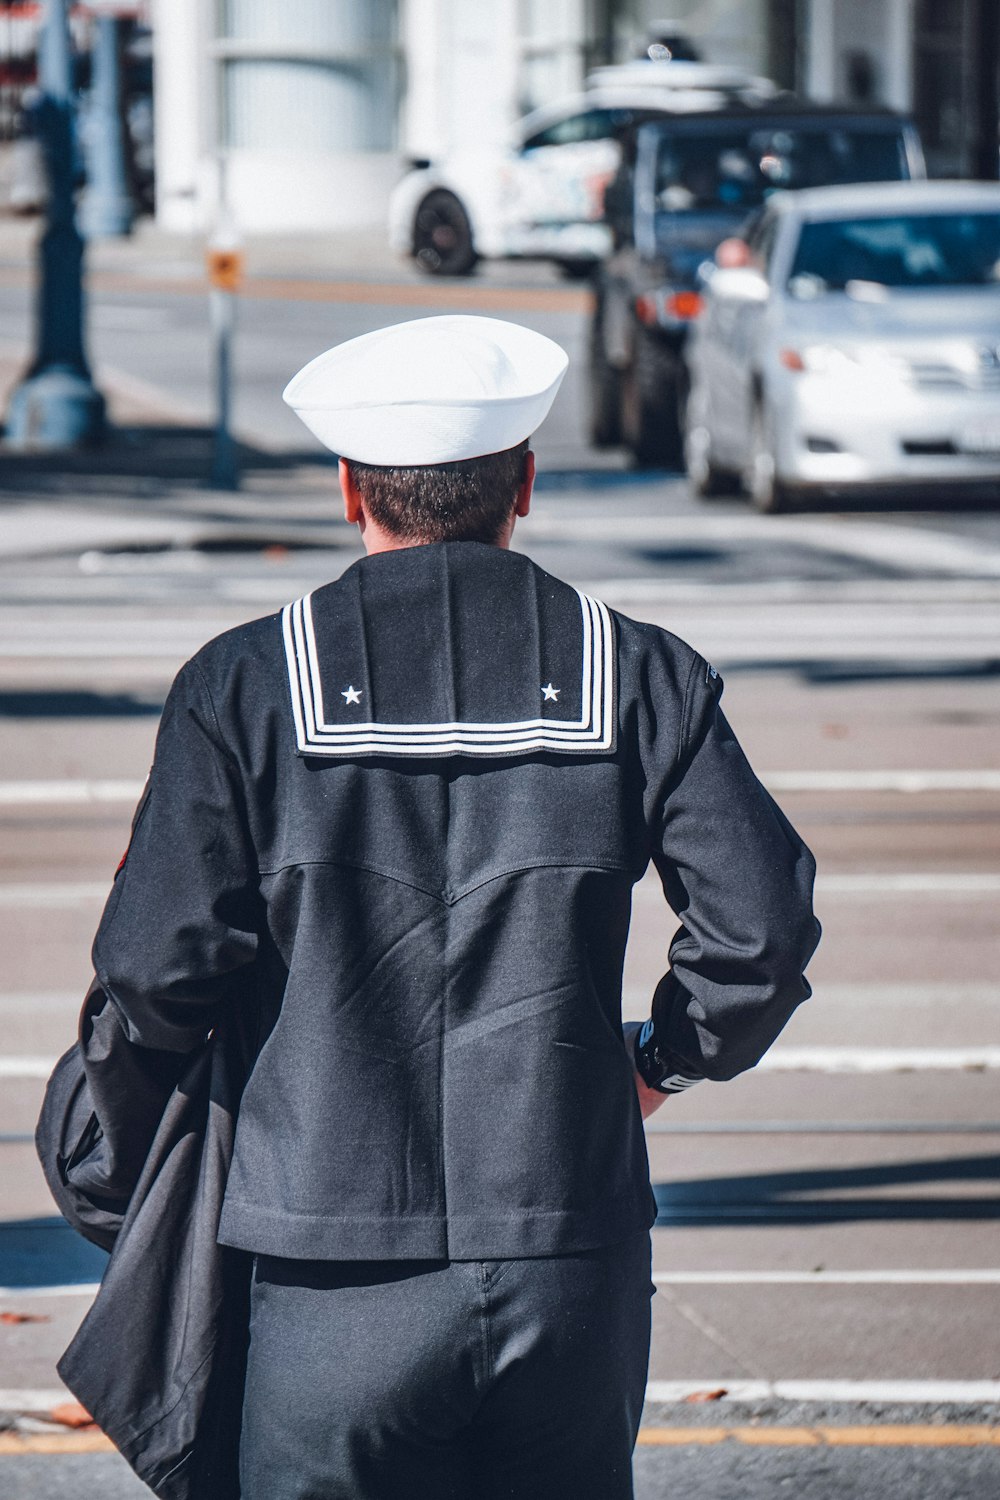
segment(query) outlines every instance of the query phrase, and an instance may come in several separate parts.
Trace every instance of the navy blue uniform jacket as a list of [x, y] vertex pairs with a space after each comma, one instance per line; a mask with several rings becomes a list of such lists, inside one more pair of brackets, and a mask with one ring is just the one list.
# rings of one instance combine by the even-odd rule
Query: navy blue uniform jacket
[[446, 543], [369, 556], [298, 604], [220, 636], [182, 668], [165, 706], [147, 795], [93, 946], [96, 977], [131, 1043], [162, 1053], [190, 1053], [229, 1012], [253, 1015], [252, 1062], [240, 1108], [218, 1237], [236, 1249], [300, 1258], [501, 1258], [570, 1252], [614, 1241], [654, 1218], [643, 1133], [620, 1027], [621, 979], [633, 887], [653, 860], [676, 923], [664, 908], [664, 970], [653, 1006], [660, 1038], [681, 1072], [723, 1080], [754, 1064], [809, 990], [802, 973], [819, 933], [811, 911], [813, 859], [749, 767], [719, 707], [720, 679], [699, 655], [666, 631], [619, 616], [514, 553], [473, 543]]

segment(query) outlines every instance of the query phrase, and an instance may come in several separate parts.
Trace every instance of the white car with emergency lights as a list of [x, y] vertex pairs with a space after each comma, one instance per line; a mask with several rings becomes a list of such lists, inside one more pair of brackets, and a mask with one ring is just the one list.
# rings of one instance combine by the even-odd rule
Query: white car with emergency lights
[[518, 123], [507, 146], [486, 149], [472, 142], [439, 161], [418, 163], [398, 184], [390, 200], [389, 237], [393, 250], [414, 258], [420, 268], [433, 275], [467, 275], [481, 257], [549, 258], [570, 274], [584, 274], [611, 250], [611, 236], [604, 219], [604, 192], [620, 161], [619, 137], [632, 126], [665, 113], [710, 108], [727, 100], [770, 98], [775, 86], [738, 69], [696, 62], [639, 61], [593, 71], [584, 92], [532, 112]]
[[774, 196], [747, 234], [743, 266], [732, 242], [720, 247], [722, 266], [709, 273], [704, 311], [688, 348], [691, 391], [687, 406], [686, 457], [695, 489], [707, 495], [742, 481], [754, 503], [764, 512], [788, 508], [818, 492], [846, 493], [884, 487], [913, 491], [972, 485], [1000, 495], [1000, 184], [935, 181], [818, 189]]

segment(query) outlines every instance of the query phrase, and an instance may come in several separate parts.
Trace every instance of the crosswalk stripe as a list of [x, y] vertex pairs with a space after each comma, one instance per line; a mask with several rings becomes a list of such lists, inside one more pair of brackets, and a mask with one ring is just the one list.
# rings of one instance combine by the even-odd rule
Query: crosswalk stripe
[[[838, 873], [821, 871], [816, 878], [816, 895], [829, 899], [864, 897], [890, 898], [898, 896], [921, 897], [977, 897], [1000, 893], [1000, 872], [910, 871], [886, 872], [870, 871]], [[634, 888], [637, 899], [659, 907], [663, 907], [663, 896], [657, 882], [647, 878]]]
[[[1000, 1047], [928, 1048], [794, 1047], [777, 1044], [756, 1064], [756, 1072], [835, 1073], [861, 1073], [876, 1074], [918, 1072], [992, 1071], [1000, 1069]], [[48, 1078], [55, 1064], [56, 1058], [37, 1055], [0, 1055], [0, 1078], [27, 1080]]]
[[36, 908], [41, 909], [74, 907], [106, 899], [111, 884], [110, 879], [98, 882], [39, 882], [9, 883], [0, 885], [0, 908]]
[[724, 1286], [756, 1285], [761, 1286], [917, 1286], [921, 1285], [972, 1286], [1000, 1284], [1000, 1269], [873, 1269], [863, 1270], [783, 1271], [755, 1270], [707, 1271], [674, 1271], [653, 1273], [652, 1279], [655, 1285]]
[[[1000, 894], [1000, 872], [932, 872], [897, 872], [821, 873], [816, 880], [816, 893], [825, 898], [853, 898], [858, 896], [893, 897], [902, 895], [914, 897], [973, 897]], [[106, 898], [111, 884], [107, 881], [52, 882], [38, 881], [0, 884], [0, 908], [39, 908], [70, 907]], [[639, 899], [662, 905], [663, 897], [653, 883], [641, 883], [636, 889]]]
[[712, 1377], [696, 1380], [652, 1380], [647, 1383], [646, 1400], [666, 1404], [685, 1400], [693, 1395], [723, 1389], [728, 1402], [776, 1399], [794, 1402], [959, 1405], [988, 1405], [1000, 1402], [1000, 1380], [813, 1379], [807, 1380], [719, 1378]]
[[[991, 1405], [1000, 1402], [1000, 1380], [954, 1380], [830, 1379], [806, 1380], [730, 1379], [714, 1376], [696, 1379], [647, 1381], [646, 1401], [666, 1405], [687, 1401], [691, 1396], [723, 1390], [725, 1404], [773, 1399], [793, 1402], [820, 1403], [957, 1406]], [[45, 1412], [74, 1398], [64, 1386], [45, 1388], [0, 1388], [0, 1413]]]
[[1000, 1046], [957, 1048], [891, 1048], [822, 1046], [808, 1047], [784, 1046], [778, 1043], [756, 1064], [757, 1070], [773, 1072], [850, 1073], [941, 1072], [1000, 1069]]
[[[761, 779], [770, 790], [777, 793], [817, 792], [846, 793], [883, 792], [913, 794], [942, 791], [969, 792], [1000, 792], [1000, 769], [979, 769], [927, 770], [805, 770], [761, 772]], [[134, 803], [142, 792], [143, 782], [137, 779], [90, 779], [10, 780], [0, 781], [0, 805], [15, 806], [109, 803]]]

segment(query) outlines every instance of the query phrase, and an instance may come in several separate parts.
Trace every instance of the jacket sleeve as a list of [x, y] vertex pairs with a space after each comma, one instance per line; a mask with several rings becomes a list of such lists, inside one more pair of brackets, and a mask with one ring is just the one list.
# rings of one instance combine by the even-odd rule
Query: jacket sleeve
[[164, 1051], [187, 1052], [199, 1046], [226, 1006], [245, 991], [263, 920], [256, 859], [247, 825], [238, 766], [225, 749], [206, 682], [195, 658], [182, 669], [169, 694], [160, 725], [153, 767], [133, 828], [131, 843], [116, 878], [94, 942], [93, 959], [98, 982], [115, 1007], [130, 1042]]
[[670, 970], [659, 983], [652, 1002], [655, 1034], [673, 1072], [723, 1081], [756, 1064], [796, 1008], [812, 992], [802, 973], [818, 942], [820, 930], [811, 908], [815, 866], [812, 855], [752, 771], [720, 707], [722, 679], [702, 658], [694, 655], [684, 688], [679, 741], [672, 757], [673, 769], [654, 791], [652, 855], [668, 902], [682, 923], [669, 947]]

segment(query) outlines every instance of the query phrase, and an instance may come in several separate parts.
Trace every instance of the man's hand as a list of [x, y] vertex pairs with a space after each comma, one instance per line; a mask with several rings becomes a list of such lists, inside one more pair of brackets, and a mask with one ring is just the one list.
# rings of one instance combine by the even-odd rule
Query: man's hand
[[623, 1025], [623, 1035], [630, 1062], [633, 1064], [634, 1082], [643, 1120], [650, 1116], [665, 1102], [669, 1095], [648, 1087], [634, 1065], [634, 1048], [636, 1036], [641, 1029], [641, 1022], [628, 1022]]

